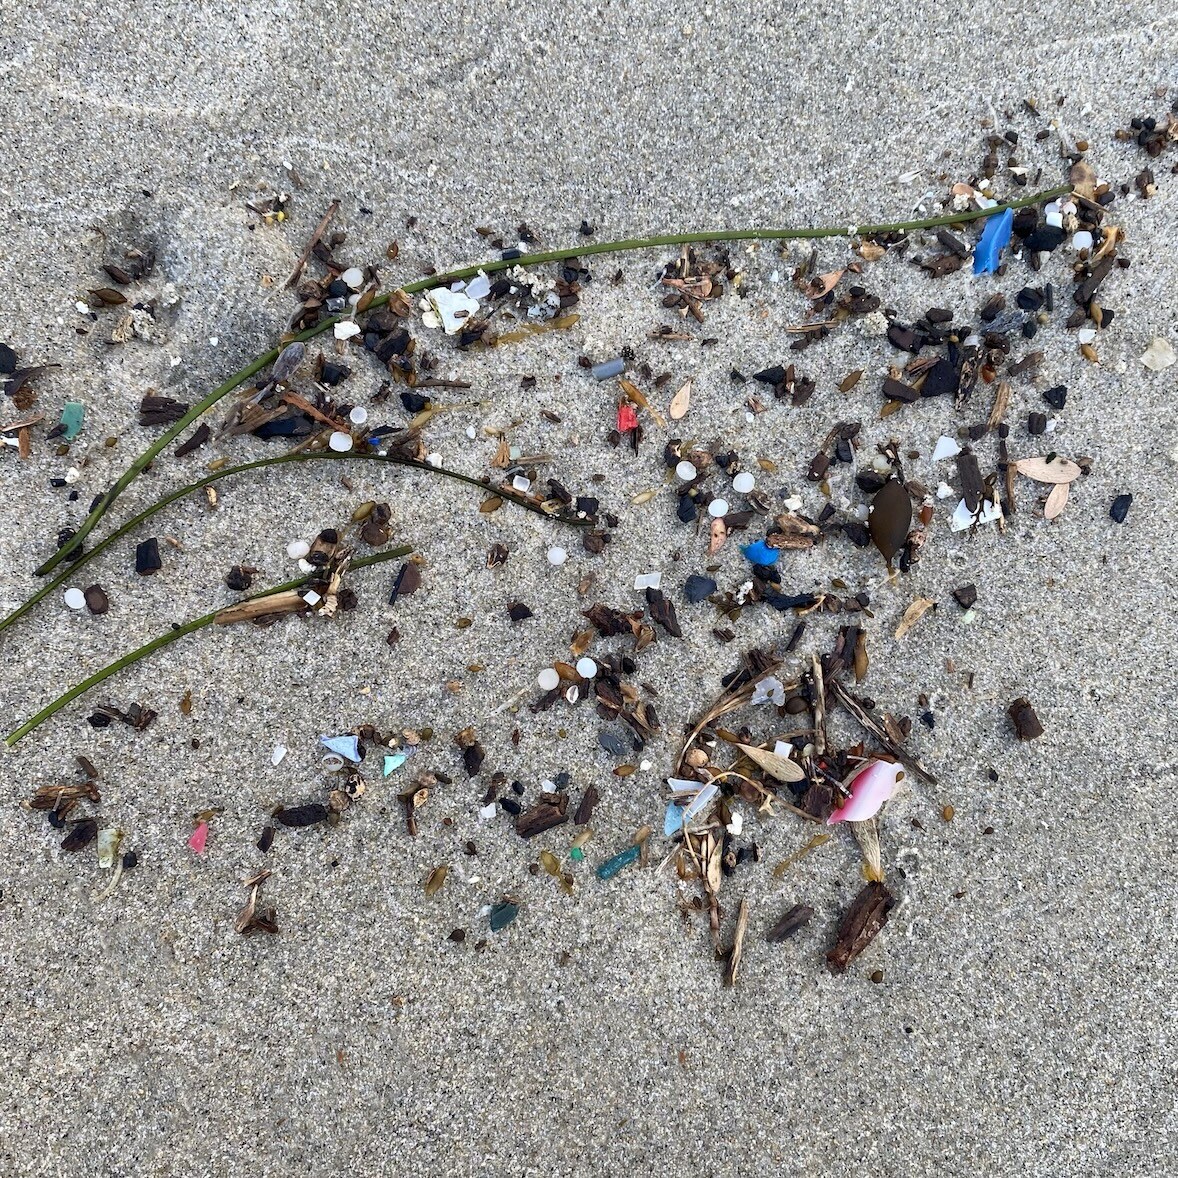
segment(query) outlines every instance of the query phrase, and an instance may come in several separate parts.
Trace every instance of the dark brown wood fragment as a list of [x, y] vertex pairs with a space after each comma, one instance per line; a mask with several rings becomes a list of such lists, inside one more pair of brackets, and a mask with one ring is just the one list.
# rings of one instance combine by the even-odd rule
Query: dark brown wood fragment
[[319, 803], [308, 803], [301, 806], [280, 809], [274, 816], [277, 821], [285, 826], [298, 828], [313, 825], [327, 820], [329, 812], [325, 806]]
[[661, 590], [650, 588], [645, 590], [648, 607], [652, 618], [669, 635], [676, 638], [682, 638], [682, 633], [673, 603]]
[[779, 943], [790, 937], [807, 924], [813, 916], [815, 912], [814, 908], [803, 904], [796, 904], [790, 908], [766, 934], [766, 938], [769, 943]]
[[844, 916], [835, 945], [827, 954], [828, 965], [832, 973], [843, 973], [851, 962], [863, 952], [887, 922], [888, 914], [894, 903], [894, 898], [884, 884], [877, 882], [869, 882], [860, 891]]
[[964, 609], [968, 609], [974, 605], [977, 599], [977, 593], [976, 586], [972, 583], [968, 583], [953, 590], [953, 596]]
[[1090, 274], [1077, 288], [1074, 295], [1075, 302], [1082, 307], [1086, 307], [1101, 284], [1110, 272], [1115, 262], [1115, 256], [1110, 253], [1095, 266]]
[[1007, 710], [1018, 739], [1024, 742], [1036, 739], [1044, 734], [1044, 730], [1030, 701], [1025, 697], [1019, 697], [1010, 704]]
[[177, 457], [183, 457], [191, 453], [208, 442], [212, 435], [210, 427], [207, 423], [202, 422], [192, 434], [175, 448], [174, 453]]
[[69, 833], [61, 843], [61, 849], [67, 852], [75, 852], [80, 851], [96, 839], [98, 831], [97, 821], [92, 818], [83, 818], [74, 823]]
[[881, 391], [886, 398], [907, 403], [916, 402], [920, 397], [920, 391], [892, 377], [886, 377], [883, 382]]
[[591, 784], [585, 789], [574, 815], [574, 825], [585, 825], [590, 822], [595, 808], [599, 800], [599, 793], [595, 786]]
[[139, 408], [139, 424], [143, 426], [166, 425], [180, 420], [188, 411], [191, 406], [169, 397], [164, 397], [147, 394], [142, 398]]
[[420, 586], [421, 580], [420, 569], [410, 561], [404, 564], [399, 571], [394, 583], [389, 600], [390, 605], [395, 605], [399, 597], [412, 595]]
[[531, 838], [568, 821], [568, 810], [569, 798], [568, 793], [543, 793], [536, 804], [518, 816], [515, 824], [517, 833], [524, 838]]
[[963, 450], [956, 457], [957, 471], [963, 497], [970, 513], [975, 513], [980, 509], [984, 485], [977, 458], [971, 451]]

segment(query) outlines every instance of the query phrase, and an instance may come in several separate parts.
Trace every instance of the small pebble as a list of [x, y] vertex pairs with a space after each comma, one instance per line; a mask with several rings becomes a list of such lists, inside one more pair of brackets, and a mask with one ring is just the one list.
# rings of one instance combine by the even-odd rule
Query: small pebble
[[576, 671], [583, 679], [591, 679], [596, 675], [598, 668], [597, 664], [592, 658], [586, 657], [582, 657], [576, 664]]
[[690, 481], [696, 478], [697, 474], [697, 469], [693, 463], [684, 459], [678, 463], [676, 467], [676, 475], [684, 481]]
[[567, 559], [567, 552], [563, 547], [555, 546], [548, 550], [547, 557], [549, 563], [555, 566], [563, 565]]
[[720, 518], [726, 516], [730, 510], [728, 502], [723, 499], [715, 499], [709, 503], [708, 510], [709, 515], [715, 518]]
[[733, 481], [733, 487], [736, 492], [742, 494], [747, 494], [753, 490], [755, 485], [755, 476], [749, 472], [740, 472], [735, 477]]
[[1122, 525], [1125, 521], [1133, 500], [1132, 494], [1126, 493], [1115, 497], [1110, 507], [1110, 518], [1117, 523]]
[[70, 587], [65, 590], [64, 597], [65, 603], [71, 610], [82, 610], [86, 605], [85, 595], [81, 589], [74, 587]]
[[349, 413], [349, 420], [354, 424], [359, 426], [365, 424], [368, 419], [368, 412], [366, 408], [362, 406], [354, 406]]
[[290, 542], [287, 547], [287, 555], [292, 559], [301, 559], [307, 556], [310, 551], [310, 544], [301, 540]]
[[329, 438], [329, 448], [333, 451], [340, 453], [345, 453], [351, 450], [353, 446], [353, 441], [351, 435], [342, 431], [333, 431]]
[[553, 668], [546, 668], [539, 673], [537, 680], [537, 684], [541, 690], [548, 692], [556, 689], [559, 685], [560, 681], [560, 677], [557, 671]]

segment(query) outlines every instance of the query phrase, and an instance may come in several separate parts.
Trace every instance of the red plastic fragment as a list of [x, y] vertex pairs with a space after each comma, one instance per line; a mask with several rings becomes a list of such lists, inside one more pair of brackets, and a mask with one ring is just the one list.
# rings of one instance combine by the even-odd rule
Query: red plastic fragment
[[624, 434], [633, 430], [638, 426], [638, 420], [636, 412], [629, 404], [623, 404], [618, 406], [617, 417], [617, 428], [619, 432]]

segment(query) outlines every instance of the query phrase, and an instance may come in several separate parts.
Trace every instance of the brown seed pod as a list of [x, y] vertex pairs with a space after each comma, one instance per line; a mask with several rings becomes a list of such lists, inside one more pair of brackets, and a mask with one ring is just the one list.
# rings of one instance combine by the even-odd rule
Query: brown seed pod
[[876, 495], [872, 503], [868, 523], [869, 531], [873, 542], [891, 569], [892, 559], [905, 543], [912, 523], [912, 504], [909, 494], [899, 479], [893, 477], [888, 480]]

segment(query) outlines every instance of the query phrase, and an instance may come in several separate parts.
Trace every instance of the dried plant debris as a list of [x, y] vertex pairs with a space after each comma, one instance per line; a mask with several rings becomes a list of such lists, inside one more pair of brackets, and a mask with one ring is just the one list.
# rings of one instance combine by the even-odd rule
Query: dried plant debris
[[773, 925], [766, 935], [767, 941], [771, 943], [779, 943], [791, 937], [807, 924], [815, 914], [814, 908], [804, 904], [795, 904]]
[[1027, 742], [1036, 739], [1044, 734], [1044, 729], [1030, 701], [1025, 697], [1019, 697], [1010, 704], [1007, 711], [1017, 737], [1021, 742]]
[[882, 882], [868, 882], [860, 891], [845, 914], [834, 947], [827, 953], [827, 963], [832, 973], [842, 973], [868, 946], [887, 922], [888, 914], [895, 903], [894, 897]]

